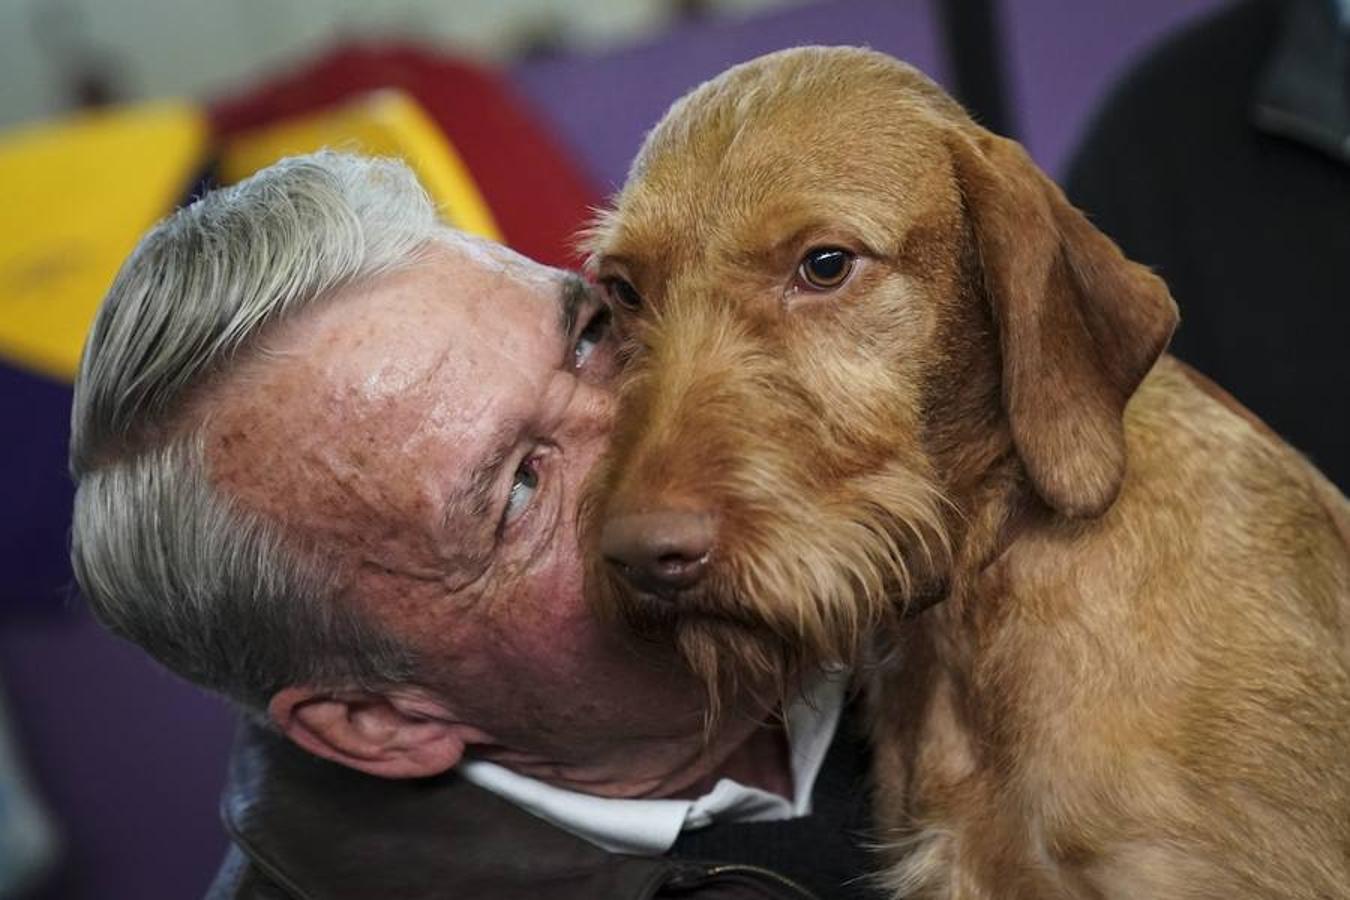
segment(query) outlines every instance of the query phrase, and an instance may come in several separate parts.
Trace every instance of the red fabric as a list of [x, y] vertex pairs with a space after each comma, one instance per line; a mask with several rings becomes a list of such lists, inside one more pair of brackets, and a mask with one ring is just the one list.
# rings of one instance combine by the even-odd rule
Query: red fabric
[[211, 105], [209, 112], [217, 133], [223, 137], [337, 103], [361, 92], [387, 87], [400, 88], [415, 98], [444, 131], [471, 172], [509, 245], [534, 259], [553, 265], [575, 267], [579, 261], [573, 247], [575, 236], [601, 198], [557, 140], [536, 119], [502, 76], [488, 69], [407, 45], [354, 45], [339, 48], [296, 70]]

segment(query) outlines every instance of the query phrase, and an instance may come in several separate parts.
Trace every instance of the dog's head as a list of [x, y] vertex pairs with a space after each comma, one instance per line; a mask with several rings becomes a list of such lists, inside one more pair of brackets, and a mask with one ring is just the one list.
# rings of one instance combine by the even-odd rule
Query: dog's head
[[1097, 516], [1113, 502], [1125, 472], [1122, 408], [1163, 349], [1175, 323], [1175, 309], [1162, 283], [1097, 232], [1015, 144], [976, 127], [955, 102], [914, 69], [877, 53], [845, 48], [805, 48], [772, 54], [733, 69], [679, 101], [649, 136], [621, 193], [589, 234], [593, 272], [612, 297], [631, 352], [611, 454], [597, 472], [584, 508], [594, 594], [602, 606], [645, 628], [670, 628], [692, 665], [714, 686], [730, 671], [781, 685], [801, 664], [851, 659], [865, 633], [920, 592], [942, 583], [982, 476], [1011, 459], [1045, 505], [1068, 517]]

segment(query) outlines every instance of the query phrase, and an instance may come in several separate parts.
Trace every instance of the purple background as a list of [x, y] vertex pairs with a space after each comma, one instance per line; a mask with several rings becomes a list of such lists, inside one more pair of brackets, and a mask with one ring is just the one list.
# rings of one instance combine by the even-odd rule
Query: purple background
[[[4, 515], [0, 559], [11, 576], [0, 588], [0, 676], [12, 702], [13, 724], [43, 795], [58, 818], [66, 847], [62, 867], [37, 897], [172, 899], [199, 896], [212, 876], [226, 844], [215, 814], [233, 720], [223, 705], [161, 671], [133, 648], [104, 634], [64, 598], [69, 580], [62, 561], [70, 492], [63, 473], [69, 388], [0, 370], [0, 416], [10, 430], [0, 445], [0, 465], [23, 476], [0, 487], [0, 510]], [[807, 43], [864, 44], [906, 58], [941, 81], [947, 81], [934, 9], [924, 0], [835, 0], [733, 21], [708, 21], [680, 27], [655, 42], [595, 56], [555, 58], [525, 63], [513, 70], [520, 89], [569, 144], [605, 193], [619, 185], [642, 136], [674, 98], [726, 67], [772, 49]], [[1090, 109], [1130, 58], [1178, 23], [1220, 5], [1216, 0], [1118, 0], [1093, 4], [1071, 0], [1003, 0], [1002, 13], [1011, 97], [1021, 137], [1045, 169], [1058, 174]]]

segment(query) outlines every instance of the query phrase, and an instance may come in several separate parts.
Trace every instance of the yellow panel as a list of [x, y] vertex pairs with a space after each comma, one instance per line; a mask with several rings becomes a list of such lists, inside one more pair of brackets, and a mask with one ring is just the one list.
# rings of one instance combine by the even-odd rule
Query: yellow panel
[[72, 379], [87, 330], [102, 298], [120, 266], [146, 230], [173, 208], [202, 164], [209, 130], [199, 110], [183, 103], [156, 103], [75, 117], [0, 133], [0, 322], [0, 358], [66, 380]]
[[221, 178], [228, 183], [235, 182], [284, 157], [329, 148], [379, 156], [401, 157], [411, 166], [430, 195], [440, 205], [442, 217], [454, 227], [500, 241], [500, 233], [487, 206], [470, 175], [469, 171], [440, 129], [413, 99], [399, 91], [390, 89], [370, 93], [343, 105], [240, 135], [225, 146], [221, 160]]

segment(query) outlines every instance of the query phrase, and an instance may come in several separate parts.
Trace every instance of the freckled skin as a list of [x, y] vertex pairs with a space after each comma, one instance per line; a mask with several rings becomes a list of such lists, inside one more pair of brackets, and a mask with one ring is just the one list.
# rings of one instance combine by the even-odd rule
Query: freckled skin
[[[428, 668], [421, 680], [454, 716], [481, 736], [468, 752], [565, 786], [615, 796], [664, 795], [705, 779], [756, 727], [748, 716], [733, 716], [704, 748], [702, 689], [665, 648], [635, 644], [591, 617], [584, 599], [575, 520], [580, 485], [607, 443], [611, 420], [612, 345], [604, 342], [581, 370], [573, 368], [573, 343], [558, 332], [558, 291], [562, 276], [493, 245], [466, 239], [432, 249], [416, 267], [346, 289], [280, 327], [204, 402], [212, 478], [243, 502], [330, 550], [345, 577], [350, 599], [421, 651]], [[506, 423], [517, 423], [485, 517], [450, 502]], [[535, 458], [539, 486], [522, 513], [497, 532], [516, 468], [528, 455]]]

